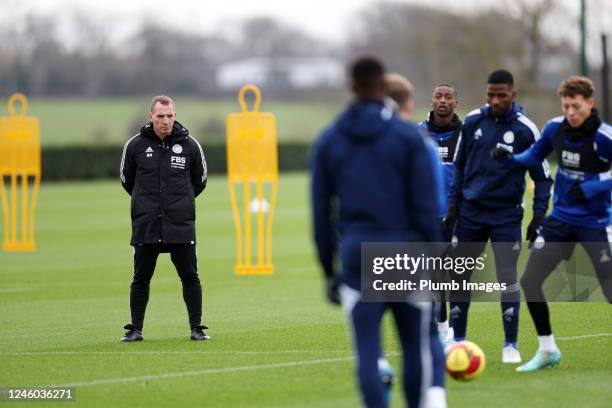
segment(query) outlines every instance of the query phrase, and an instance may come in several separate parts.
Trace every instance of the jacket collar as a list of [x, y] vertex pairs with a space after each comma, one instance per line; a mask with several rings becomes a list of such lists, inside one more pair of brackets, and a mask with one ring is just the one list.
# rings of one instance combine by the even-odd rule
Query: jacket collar
[[482, 110], [486, 117], [493, 119], [497, 119], [504, 122], [509, 122], [516, 118], [518, 113], [522, 112], [522, 108], [513, 101], [511, 104], [510, 109], [506, 112], [504, 116], [498, 117], [494, 115], [491, 108], [488, 104], [484, 106]]
[[434, 116], [434, 112], [431, 110], [426, 121], [427, 127], [430, 132], [443, 133], [457, 130], [461, 127], [462, 123], [458, 116], [454, 113], [450, 123], [444, 126], [437, 125], [433, 122]]
[[[162, 140], [165, 142], [187, 137], [189, 134], [188, 130], [179, 122], [175, 121], [173, 126], [172, 133]], [[159, 141], [163, 141], [154, 133], [152, 122], [149, 122], [141, 128], [140, 133], [142, 136]]]

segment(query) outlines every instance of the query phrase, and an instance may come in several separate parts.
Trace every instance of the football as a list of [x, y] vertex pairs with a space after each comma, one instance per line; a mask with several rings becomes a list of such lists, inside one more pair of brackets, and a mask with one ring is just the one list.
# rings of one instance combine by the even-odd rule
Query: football
[[453, 378], [460, 381], [469, 381], [474, 379], [481, 375], [485, 368], [486, 364], [485, 356], [481, 348], [473, 342], [467, 341], [462, 341], [453, 345], [447, 350], [446, 359], [446, 372]]

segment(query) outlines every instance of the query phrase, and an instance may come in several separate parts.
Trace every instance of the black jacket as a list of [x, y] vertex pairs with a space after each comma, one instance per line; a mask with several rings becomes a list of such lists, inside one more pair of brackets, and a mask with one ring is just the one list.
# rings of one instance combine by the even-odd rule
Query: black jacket
[[121, 160], [120, 177], [123, 187], [132, 196], [131, 203], [132, 235], [131, 244], [184, 243], [195, 244], [195, 198], [205, 189], [207, 178], [207, 168], [204, 154], [201, 146], [180, 123], [175, 122], [172, 133], [162, 141], [154, 132], [152, 124], [148, 123], [133, 137], [125, 143]]

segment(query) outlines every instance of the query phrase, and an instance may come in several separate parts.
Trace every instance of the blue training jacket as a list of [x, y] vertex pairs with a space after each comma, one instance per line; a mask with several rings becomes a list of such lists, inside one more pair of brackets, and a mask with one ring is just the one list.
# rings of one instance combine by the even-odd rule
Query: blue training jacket
[[[552, 216], [561, 221], [573, 225], [596, 228], [612, 224], [612, 173], [609, 169], [612, 161], [612, 126], [606, 123], [601, 123], [594, 136], [594, 157], [589, 161], [600, 160], [604, 171], [591, 171], [584, 167], [593, 163], [581, 163], [580, 150], [591, 149], [586, 144], [590, 141], [587, 134], [577, 140], [570, 140], [563, 131], [564, 116], [551, 119], [545, 126], [540, 139], [528, 150], [513, 157], [515, 161], [527, 167], [535, 166], [551, 153], [559, 142], [563, 143], [564, 149], [560, 149], [561, 154], [558, 158], [559, 166], [555, 179]], [[569, 195], [569, 191], [572, 185], [578, 181], [586, 198], [586, 202], [577, 203], [572, 201]]]
[[[504, 117], [500, 118], [495, 117], [488, 105], [482, 107], [471, 112], [465, 117], [455, 163], [454, 181], [449, 196], [449, 203], [460, 206], [462, 201], [467, 201], [493, 211], [510, 208], [522, 208], [523, 196], [525, 188], [525, 167], [511, 161], [495, 160], [491, 158], [491, 151], [496, 147], [504, 147], [514, 153], [520, 153], [528, 149], [541, 136], [537, 127], [521, 110], [514, 101], [510, 109]], [[529, 168], [529, 173], [535, 184], [533, 211], [542, 215], [547, 212], [551, 184], [550, 167], [544, 159], [537, 167]]]
[[327, 276], [334, 274], [334, 262], [337, 248], [341, 248], [342, 281], [355, 289], [360, 289], [360, 255], [362, 242], [439, 242], [441, 238], [440, 228], [431, 228], [438, 225], [438, 193], [431, 151], [426, 139], [413, 124], [401, 120], [381, 101], [359, 101], [349, 106], [328, 129], [323, 132], [314, 145], [311, 160], [311, 192], [313, 216], [314, 236], [320, 262]]
[[[427, 130], [436, 145], [436, 150], [442, 167], [444, 182], [444, 191], [448, 194], [451, 188], [454, 176], [454, 164], [455, 152], [458, 144], [462, 123], [456, 114], [453, 115], [453, 119], [449, 125], [443, 128], [433, 124], [433, 110], [429, 115], [427, 120], [420, 122], [417, 126], [422, 129]], [[446, 214], [447, 206], [444, 205], [440, 215], [443, 218]]]

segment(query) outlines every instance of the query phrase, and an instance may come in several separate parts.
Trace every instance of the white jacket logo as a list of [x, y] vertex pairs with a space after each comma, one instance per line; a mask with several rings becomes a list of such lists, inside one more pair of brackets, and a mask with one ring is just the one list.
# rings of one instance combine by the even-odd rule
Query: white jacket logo
[[172, 147], [172, 149], [173, 153], [178, 154], [182, 153], [182, 146], [178, 144], [174, 144]]
[[562, 151], [562, 160], [564, 165], [569, 167], [573, 167], [577, 168], [580, 167], [580, 154], [578, 153], [566, 151], [564, 151], [566, 150]]
[[448, 156], [448, 147], [444, 146], [438, 146], [437, 149], [438, 154], [441, 159], [446, 159]]
[[171, 156], [171, 162], [170, 166], [171, 168], [180, 169], [185, 169], [186, 163], [186, 159], [185, 157], [177, 156]]

